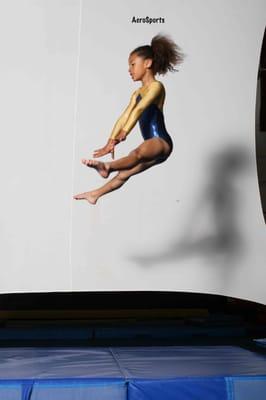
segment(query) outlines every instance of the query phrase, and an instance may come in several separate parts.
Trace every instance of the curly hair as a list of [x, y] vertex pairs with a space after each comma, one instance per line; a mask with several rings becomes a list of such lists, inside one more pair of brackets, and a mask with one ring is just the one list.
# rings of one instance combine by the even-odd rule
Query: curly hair
[[141, 57], [145, 59], [151, 59], [153, 60], [151, 68], [154, 74], [165, 75], [168, 71], [173, 72], [179, 71], [173, 67], [176, 65], [181, 64], [186, 56], [182, 51], [180, 47], [167, 35], [163, 34], [158, 34], [151, 39], [151, 45], [140, 46], [134, 49], [130, 54], [134, 53]]

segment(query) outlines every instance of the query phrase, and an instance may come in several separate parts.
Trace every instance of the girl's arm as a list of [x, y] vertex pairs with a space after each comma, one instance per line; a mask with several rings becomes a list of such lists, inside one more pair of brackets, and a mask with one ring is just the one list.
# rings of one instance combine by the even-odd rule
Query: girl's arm
[[110, 139], [115, 139], [116, 137], [122, 129], [127, 120], [128, 120], [129, 116], [133, 109], [136, 104], [136, 92], [138, 91], [136, 91], [132, 94], [129, 105], [127, 107], [118, 119], [114, 126], [110, 136]]
[[114, 148], [116, 144], [120, 142], [120, 141], [124, 139], [120, 137], [116, 139], [121, 131], [123, 126], [126, 122], [128, 118], [136, 103], [136, 94], [136, 90], [131, 96], [129, 105], [127, 107], [118, 119], [114, 126], [110, 136], [106, 145], [102, 148], [95, 150], [93, 154], [93, 157], [100, 157], [106, 154], [110, 153], [112, 154], [112, 158], [114, 158]]
[[163, 89], [163, 85], [159, 82], [155, 81], [150, 84], [150, 85], [147, 92], [137, 104], [136, 106], [131, 112], [126, 122], [122, 128], [126, 135], [133, 129], [143, 111], [159, 96]]
[[111, 153], [114, 159], [114, 148], [117, 143], [125, 139], [128, 133], [132, 130], [139, 118], [142, 113], [161, 93], [163, 89], [163, 85], [157, 81], [153, 81], [155, 82], [151, 83], [147, 92], [138, 103], [136, 103], [137, 91], [135, 91], [131, 97], [130, 103], [126, 109], [122, 114], [116, 123], [114, 127], [110, 137], [106, 145], [101, 149], [95, 150], [93, 157], [99, 157], [108, 153]]

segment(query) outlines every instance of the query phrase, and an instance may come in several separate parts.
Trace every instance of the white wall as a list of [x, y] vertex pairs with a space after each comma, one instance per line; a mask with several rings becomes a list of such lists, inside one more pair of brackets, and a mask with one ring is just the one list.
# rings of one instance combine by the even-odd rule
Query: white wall
[[[255, 108], [258, 64], [265, 23], [266, 5], [264, 1], [217, 0], [163, 1], [118, 1], [114, 2], [58, 1], [17, 1], [1, 3], [2, 86], [1, 157], [2, 206], [0, 213], [0, 236], [2, 245], [0, 274], [1, 292], [38, 291], [165, 290], [222, 294], [266, 303], [265, 279], [265, 229], [258, 188], [255, 153]], [[72, 195], [97, 187], [105, 182], [97, 173], [81, 164], [81, 157], [91, 157], [93, 150], [105, 143], [117, 118], [128, 102], [131, 93], [141, 84], [132, 82], [128, 72], [127, 58], [130, 51], [139, 45], [147, 44], [157, 32], [167, 33], [179, 44], [187, 56], [178, 73], [157, 77], [166, 87], [165, 119], [167, 128], [174, 141], [174, 151], [166, 162], [130, 179], [123, 188], [100, 199], [96, 206], [80, 201], [72, 201]], [[118, 150], [117, 156], [125, 155], [143, 140], [137, 125]], [[131, 24], [132, 15], [140, 17], [165, 17], [166, 24]]]
[[77, 53], [78, 19], [78, 3], [74, 1], [43, 1], [22, 0], [18, 1], [0, 1], [1, 93], [1, 112], [0, 127], [1, 133], [0, 154], [1, 194], [0, 227], [1, 252], [0, 257], [0, 292], [35, 292], [49, 290], [71, 290], [71, 269], [69, 251], [70, 212], [72, 189], [71, 175], [72, 171], [75, 76]]

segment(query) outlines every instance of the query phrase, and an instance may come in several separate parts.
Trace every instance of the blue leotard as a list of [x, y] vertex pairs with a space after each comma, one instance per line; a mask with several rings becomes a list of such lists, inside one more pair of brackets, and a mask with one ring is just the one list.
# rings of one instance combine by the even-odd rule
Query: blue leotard
[[[151, 103], [151, 104], [147, 106], [140, 116], [139, 119], [139, 123], [141, 132], [144, 139], [145, 140], [155, 137], [163, 138], [172, 148], [173, 144], [172, 140], [166, 129], [164, 120], [164, 116], [162, 112], [159, 108], [155, 103]], [[141, 95], [139, 93], [136, 99], [137, 103], [142, 99]]]

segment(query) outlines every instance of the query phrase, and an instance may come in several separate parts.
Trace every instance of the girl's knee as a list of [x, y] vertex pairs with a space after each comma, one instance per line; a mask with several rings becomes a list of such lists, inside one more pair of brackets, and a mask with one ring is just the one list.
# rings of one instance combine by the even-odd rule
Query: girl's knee
[[135, 149], [128, 154], [133, 155], [140, 161], [143, 161], [144, 160], [144, 156], [143, 151], [140, 150], [142, 149], [137, 148]]

